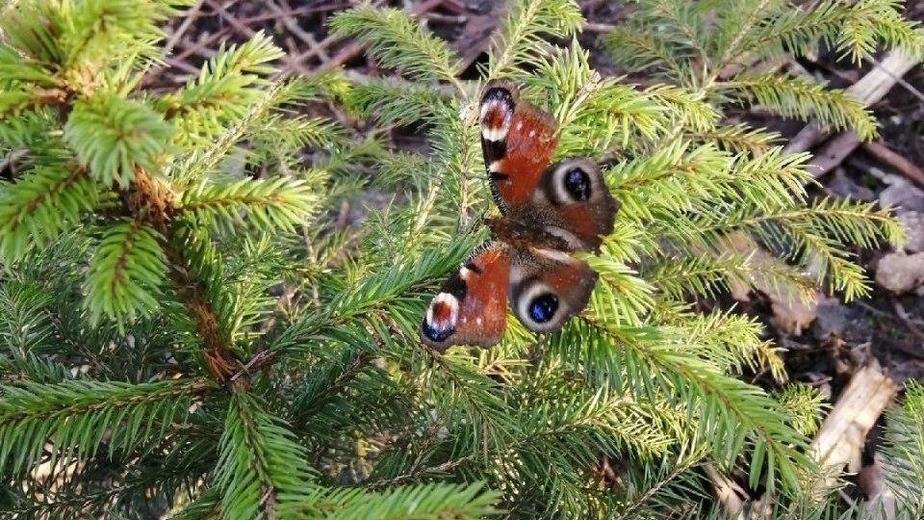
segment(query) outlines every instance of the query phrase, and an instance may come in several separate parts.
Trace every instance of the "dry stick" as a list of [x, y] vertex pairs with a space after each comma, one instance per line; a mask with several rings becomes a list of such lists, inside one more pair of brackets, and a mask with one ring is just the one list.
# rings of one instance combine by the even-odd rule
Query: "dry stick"
[[850, 472], [859, 471], [861, 462], [860, 457], [868, 433], [884, 410], [892, 400], [897, 390], [896, 383], [882, 372], [877, 361], [873, 362], [855, 372], [848, 385], [842, 393], [811, 444], [811, 452], [822, 467], [831, 469], [832, 473], [827, 475], [823, 484], [825, 488], [835, 487], [840, 472], [846, 466]]
[[898, 171], [924, 188], [924, 170], [900, 154], [894, 151], [880, 141], [866, 142], [861, 145], [865, 151], [881, 162], [889, 166]]
[[238, 33], [247, 38], [251, 38], [257, 33], [249, 27], [243, 24], [236, 18], [232, 14], [227, 11], [225, 6], [221, 4], [216, 4], [215, 0], [205, 0], [214, 10], [219, 17], [227, 22], [232, 26], [233, 26]]
[[615, 30], [616, 26], [612, 24], [597, 23], [589, 22], [585, 22], [583, 25], [583, 30], [590, 32], [603, 33], [605, 34], [613, 32]]
[[197, 4], [188, 11], [183, 21], [166, 43], [163, 50], [163, 55], [168, 55], [174, 47], [196, 19], [204, 3], [204, 0], [200, 0]]
[[[209, 45], [219, 38], [227, 34], [229, 29], [225, 28], [218, 31], [214, 34], [196, 43], [175, 56], [165, 59], [164, 63], [169, 66], [177, 67], [193, 74], [198, 74], [199, 70], [184, 62], [185, 58], [195, 53], [202, 47]], [[181, 37], [194, 20], [198, 15], [201, 8], [208, 0], [201, 0], [194, 8], [190, 9], [185, 20], [168, 41], [163, 54], [166, 57], [179, 41]], [[151, 67], [144, 72], [141, 86], [146, 87], [156, 80], [157, 75], [166, 67], [162, 66]], [[230, 4], [237, 0], [231, 0]]]
[[194, 43], [172, 58], [173, 60], [182, 61], [194, 54], [200, 54], [200, 52], [203, 48], [207, 47], [218, 40], [227, 36], [232, 30], [229, 26], [221, 29], [213, 34]]
[[[302, 44], [307, 45], [309, 49], [313, 49], [317, 48], [317, 43], [311, 34], [301, 28], [295, 18], [282, 15], [283, 9], [273, 1], [267, 3], [271, 10], [281, 15], [279, 18], [289, 31], [301, 40]], [[303, 65], [300, 59], [292, 59], [290, 55], [294, 54], [297, 50], [293, 44], [292, 52], [287, 53], [285, 60], [287, 68], [292, 69], [304, 75], [310, 73]], [[323, 50], [318, 49], [322, 60], [326, 61], [327, 57]], [[283, 0], [282, 4], [287, 9], [291, 10], [291, 7]]]

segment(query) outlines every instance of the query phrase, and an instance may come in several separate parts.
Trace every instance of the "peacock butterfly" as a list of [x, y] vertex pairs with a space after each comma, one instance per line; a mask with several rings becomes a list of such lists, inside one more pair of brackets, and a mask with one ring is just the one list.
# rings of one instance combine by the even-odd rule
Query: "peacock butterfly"
[[596, 251], [604, 236], [612, 232], [618, 205], [606, 187], [600, 171], [594, 162], [580, 158], [571, 158], [549, 164], [557, 143], [557, 124], [551, 115], [522, 99], [516, 86], [505, 80], [492, 80], [483, 88], [480, 103], [480, 122], [482, 150], [494, 199], [500, 210], [501, 217], [485, 219], [495, 238], [478, 248], [444, 284], [429, 306], [422, 321], [420, 333], [422, 342], [440, 351], [457, 344], [491, 347], [502, 338], [506, 325], [506, 308], [508, 300], [516, 317], [532, 332], [545, 333], [558, 331], [570, 317], [581, 312], [587, 305], [598, 276], [587, 263], [570, 255], [573, 251]]

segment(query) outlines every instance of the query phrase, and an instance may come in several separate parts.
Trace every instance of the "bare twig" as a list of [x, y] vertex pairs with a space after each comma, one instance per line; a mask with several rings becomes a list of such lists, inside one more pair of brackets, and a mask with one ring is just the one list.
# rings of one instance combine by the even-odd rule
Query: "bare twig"
[[185, 15], [185, 17], [180, 25], [166, 42], [164, 46], [163, 53], [165, 55], [169, 55], [172, 50], [196, 19], [204, 3], [204, 0], [200, 0], [196, 5], [189, 9]]
[[924, 170], [903, 156], [897, 153], [880, 141], [862, 143], [863, 149], [878, 160], [894, 169], [919, 185], [924, 187]]

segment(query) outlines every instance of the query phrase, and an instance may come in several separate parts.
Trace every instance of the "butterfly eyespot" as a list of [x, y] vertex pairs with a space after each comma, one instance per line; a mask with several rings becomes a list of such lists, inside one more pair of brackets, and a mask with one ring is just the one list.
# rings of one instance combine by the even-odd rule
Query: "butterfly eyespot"
[[511, 125], [515, 108], [512, 94], [506, 88], [495, 87], [486, 91], [482, 99], [480, 118], [482, 136], [487, 142], [502, 143], [497, 149], [492, 148], [491, 157], [502, 158], [506, 152], [504, 140]]
[[441, 342], [445, 340], [455, 333], [459, 310], [459, 301], [452, 294], [445, 292], [441, 292], [432, 301], [422, 322], [421, 329], [422, 334], [434, 342]]
[[441, 342], [447, 339], [455, 332], [455, 328], [439, 329], [432, 326], [424, 319], [421, 330], [423, 334], [429, 339], [434, 342]]
[[590, 199], [591, 193], [591, 181], [589, 175], [582, 168], [572, 168], [566, 172], [564, 182], [565, 188], [571, 197], [576, 201], [585, 201]]
[[545, 323], [551, 320], [554, 316], [558, 308], [559, 304], [558, 298], [554, 294], [548, 293], [544, 293], [532, 300], [529, 305], [529, 312], [530, 318], [537, 323]]

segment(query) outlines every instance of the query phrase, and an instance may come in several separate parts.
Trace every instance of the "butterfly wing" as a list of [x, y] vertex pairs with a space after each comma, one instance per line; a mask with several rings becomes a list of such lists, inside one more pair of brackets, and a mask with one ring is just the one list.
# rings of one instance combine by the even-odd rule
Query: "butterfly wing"
[[539, 333], [547, 333], [559, 330], [569, 318], [581, 312], [587, 305], [598, 276], [586, 262], [559, 251], [544, 249], [531, 249], [527, 251], [519, 251], [511, 267], [509, 294], [512, 310], [517, 317], [529, 330]]
[[493, 195], [502, 212], [523, 207], [529, 203], [540, 182], [557, 144], [556, 123], [552, 117], [520, 97], [519, 91], [511, 82], [504, 80], [492, 80], [483, 89], [480, 106], [480, 122], [482, 147], [485, 165], [488, 170]]
[[539, 186], [533, 197], [533, 207], [529, 210], [536, 215], [545, 231], [564, 240], [572, 249], [590, 251], [597, 250], [601, 244], [602, 238], [612, 232], [619, 205], [605, 184], [600, 170], [594, 162], [579, 157], [556, 162], [545, 170]]
[[549, 165], [557, 144], [557, 125], [552, 116], [522, 99], [517, 88], [510, 81], [494, 80], [486, 85], [481, 96], [480, 123], [483, 153], [495, 201], [520, 237], [509, 245], [491, 247], [476, 255], [449, 280], [430, 305], [421, 327], [421, 336], [424, 343], [439, 349], [456, 344], [494, 345], [502, 337], [505, 326], [505, 308], [508, 297], [515, 315], [530, 330], [540, 333], [558, 331], [568, 318], [582, 311], [587, 305], [598, 276], [587, 263], [559, 250], [597, 250], [604, 236], [612, 232], [618, 205], [606, 187], [599, 168], [589, 160], [572, 158]]
[[434, 297], [428, 308], [421, 324], [420, 335], [422, 342], [440, 351], [459, 344], [489, 347], [497, 343], [502, 338], [506, 325], [507, 294], [511, 261], [511, 249], [501, 243], [491, 243], [476, 251], [443, 285], [440, 292]]
[[480, 122], [484, 160], [487, 166], [493, 194], [502, 212], [512, 219], [532, 223], [561, 238], [574, 250], [596, 250], [601, 242], [601, 238], [612, 231], [618, 205], [606, 187], [599, 169], [591, 160], [576, 158], [568, 159], [548, 165], [557, 145], [557, 125], [552, 116], [522, 99], [516, 86], [506, 80], [493, 80], [485, 86], [481, 100]]

